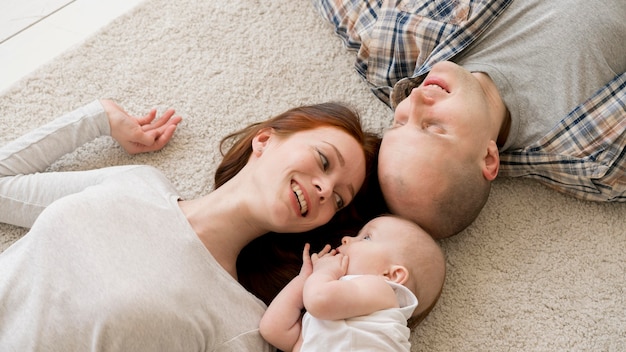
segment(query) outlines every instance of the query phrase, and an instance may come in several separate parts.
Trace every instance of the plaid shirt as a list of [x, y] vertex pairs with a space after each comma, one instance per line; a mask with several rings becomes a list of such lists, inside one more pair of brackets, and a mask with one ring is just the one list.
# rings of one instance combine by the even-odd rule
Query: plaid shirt
[[[470, 45], [514, 0], [313, 0], [315, 5], [324, 18], [328, 20], [348, 48], [357, 51], [356, 70], [370, 85], [375, 95], [389, 106], [395, 106], [406, 97], [414, 87], [418, 86], [435, 63], [450, 59]], [[500, 176], [533, 178], [557, 190], [586, 200], [626, 202], [626, 73], [621, 73], [566, 116], [545, 136], [535, 143], [522, 149], [500, 152]]]

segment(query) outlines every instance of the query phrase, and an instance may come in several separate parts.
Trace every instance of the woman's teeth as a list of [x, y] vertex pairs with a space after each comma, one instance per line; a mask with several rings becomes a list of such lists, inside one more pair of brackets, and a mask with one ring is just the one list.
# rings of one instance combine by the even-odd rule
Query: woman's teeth
[[308, 208], [308, 206], [305, 198], [301, 189], [296, 183], [292, 183], [292, 189], [295, 194], [299, 204], [300, 208], [301, 215], [303, 215], [307, 212]]

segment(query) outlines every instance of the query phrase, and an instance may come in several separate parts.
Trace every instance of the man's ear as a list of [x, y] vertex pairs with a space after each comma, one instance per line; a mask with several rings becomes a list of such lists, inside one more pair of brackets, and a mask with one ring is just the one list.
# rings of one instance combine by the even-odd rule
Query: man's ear
[[270, 139], [273, 134], [273, 129], [268, 127], [262, 129], [257, 132], [252, 141], [252, 145], [253, 155], [260, 156], [267, 145]]
[[486, 154], [484, 158], [484, 163], [482, 169], [483, 176], [488, 180], [491, 181], [495, 179], [498, 173], [499, 169], [499, 153], [497, 145], [495, 141], [490, 140], [487, 148]]
[[402, 285], [407, 281], [409, 277], [409, 273], [408, 269], [404, 266], [400, 265], [392, 265], [385, 274], [385, 275], [389, 281], [392, 281]]

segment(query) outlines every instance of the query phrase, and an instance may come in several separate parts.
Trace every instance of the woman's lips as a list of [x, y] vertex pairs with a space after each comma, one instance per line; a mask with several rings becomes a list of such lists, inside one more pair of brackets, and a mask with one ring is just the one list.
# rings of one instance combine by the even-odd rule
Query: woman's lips
[[294, 181], [292, 181], [291, 186], [293, 192], [294, 192], [297, 203], [299, 207], [300, 213], [300, 215], [304, 216], [307, 214], [308, 210], [308, 203], [306, 199], [306, 197], [299, 184]]

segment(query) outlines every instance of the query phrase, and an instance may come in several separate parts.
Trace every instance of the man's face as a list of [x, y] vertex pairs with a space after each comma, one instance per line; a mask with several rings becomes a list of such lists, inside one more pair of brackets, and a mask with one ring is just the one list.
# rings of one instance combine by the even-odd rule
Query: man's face
[[453, 165], [463, 165], [468, 162], [480, 162], [486, 141], [490, 139], [491, 122], [493, 105], [483, 88], [484, 74], [474, 74], [451, 62], [442, 62], [435, 65], [419, 87], [415, 88], [408, 97], [399, 104], [395, 111], [393, 126], [385, 133], [380, 147], [378, 173], [382, 191], [391, 211], [420, 223], [420, 218], [426, 217], [438, 193], [447, 187], [448, 182], [447, 171]]

